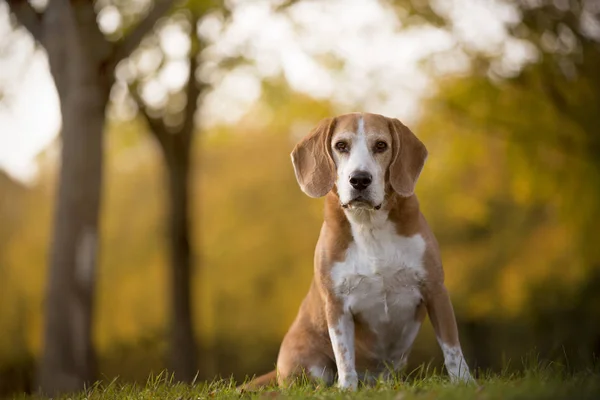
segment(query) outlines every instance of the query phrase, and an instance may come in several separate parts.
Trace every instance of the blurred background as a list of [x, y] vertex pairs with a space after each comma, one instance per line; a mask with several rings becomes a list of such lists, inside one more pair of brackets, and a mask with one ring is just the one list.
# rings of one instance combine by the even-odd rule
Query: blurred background
[[[422, 209], [440, 243], [448, 285], [456, 311], [464, 352], [472, 367], [497, 371], [523, 368], [523, 358], [532, 352], [578, 371], [591, 365], [600, 351], [600, 0], [339, 0], [325, 1], [246, 0], [173, 2], [166, 0], [1, 0], [0, 9], [0, 394], [41, 389], [47, 392], [71, 391], [97, 379], [145, 382], [149, 374], [168, 368], [182, 381], [234, 376], [238, 380], [273, 369], [280, 341], [292, 321], [311, 280], [313, 252], [322, 219], [323, 201], [308, 198], [298, 188], [289, 157], [292, 147], [323, 117], [354, 111], [374, 112], [401, 119], [423, 140], [431, 153], [416, 189]], [[427, 362], [442, 367], [441, 353], [427, 321], [414, 348], [408, 370]]]

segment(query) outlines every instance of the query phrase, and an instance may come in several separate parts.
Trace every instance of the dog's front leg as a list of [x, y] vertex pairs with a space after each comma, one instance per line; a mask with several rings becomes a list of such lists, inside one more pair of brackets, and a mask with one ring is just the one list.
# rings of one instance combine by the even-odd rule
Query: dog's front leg
[[440, 346], [444, 355], [445, 365], [452, 382], [473, 382], [469, 369], [463, 355], [459, 341], [457, 325], [451, 301], [445, 286], [440, 283], [429, 289], [426, 301], [428, 313]]
[[358, 383], [357, 374], [355, 364], [354, 329], [354, 320], [349, 310], [345, 309], [340, 305], [333, 302], [328, 301], [326, 307], [326, 314], [329, 334], [331, 341], [338, 372], [338, 386], [343, 389], [356, 390]]

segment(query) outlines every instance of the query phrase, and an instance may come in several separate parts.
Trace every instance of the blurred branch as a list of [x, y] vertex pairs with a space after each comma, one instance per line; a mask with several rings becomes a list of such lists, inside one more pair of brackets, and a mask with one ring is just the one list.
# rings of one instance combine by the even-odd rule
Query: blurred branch
[[182, 91], [186, 97], [186, 104], [183, 110], [183, 122], [176, 127], [168, 125], [163, 117], [156, 117], [152, 116], [148, 109], [146, 104], [137, 91], [137, 85], [133, 84], [129, 86], [129, 90], [132, 97], [137, 104], [139, 111], [147, 122], [151, 132], [158, 142], [168, 163], [173, 163], [176, 159], [180, 161], [187, 158], [194, 133], [195, 123], [195, 114], [198, 107], [198, 100], [203, 89], [203, 85], [196, 79], [196, 74], [199, 64], [199, 58], [202, 48], [202, 41], [197, 37], [196, 27], [200, 17], [196, 13], [192, 12], [190, 39], [189, 66], [188, 79], [186, 84]]
[[175, 1], [173, 0], [157, 0], [151, 10], [133, 30], [129, 35], [127, 35], [117, 47], [115, 53], [115, 63], [117, 63], [130, 55], [139, 45], [143, 39], [153, 28], [157, 21], [167, 13], [171, 8]]
[[569, 109], [567, 101], [565, 97], [564, 97], [555, 83], [556, 78], [551, 75], [550, 72], [542, 71], [542, 81], [543, 89], [546, 94], [557, 111], [565, 116], [569, 117]]
[[136, 103], [138, 107], [139, 113], [141, 113], [148, 125], [152, 134], [158, 141], [160, 145], [163, 149], [166, 149], [168, 145], [168, 137], [169, 133], [167, 128], [162, 118], [152, 116], [148, 111], [148, 109], [144, 101], [140, 96], [137, 91], [137, 87], [129, 86], [129, 92], [132, 97]]
[[12, 13], [20, 24], [28, 30], [36, 41], [42, 43], [43, 39], [42, 23], [42, 15], [35, 10], [27, 0], [7, 0], [7, 3]]
[[192, 31], [190, 35], [191, 45], [189, 60], [190, 58], [190, 64], [186, 89], [186, 106], [184, 112], [184, 121], [180, 131], [185, 147], [190, 144], [195, 125], [195, 121], [194, 117], [198, 104], [198, 99], [202, 90], [202, 85], [196, 80], [196, 73], [198, 66], [198, 58], [201, 51], [201, 43], [197, 36], [195, 28], [199, 19], [195, 16], [192, 22]]
[[198, 66], [197, 55], [190, 55], [190, 68], [187, 86], [186, 87], [186, 95], [187, 101], [184, 113], [184, 121], [179, 134], [181, 134], [185, 143], [189, 144], [190, 139], [193, 134], [194, 124], [194, 117], [197, 107], [198, 98], [201, 90], [195, 76], [195, 72]]
[[274, 10], [274, 11], [279, 12], [284, 10], [293, 6], [300, 1], [298, 0], [284, 0], [280, 3], [275, 5]]

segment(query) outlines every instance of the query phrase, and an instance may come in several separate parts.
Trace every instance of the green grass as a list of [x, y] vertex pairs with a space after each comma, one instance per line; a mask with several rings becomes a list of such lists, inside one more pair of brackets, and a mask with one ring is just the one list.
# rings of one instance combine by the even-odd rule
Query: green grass
[[[538, 364], [519, 373], [484, 374], [477, 379], [477, 385], [452, 385], [444, 375], [422, 368], [406, 376], [377, 384], [369, 387], [360, 387], [357, 393], [344, 392], [334, 388], [317, 388], [306, 383], [300, 384], [288, 389], [268, 388], [255, 393], [237, 393], [233, 380], [219, 380], [209, 383], [201, 382], [191, 385], [174, 383], [172, 378], [165, 373], [150, 377], [145, 385], [120, 383], [117, 379], [109, 383], [99, 383], [82, 392], [59, 398], [78, 400], [91, 399], [171, 399], [175, 400], [194, 399], [243, 399], [300, 398], [337, 399], [343, 398], [404, 400], [419, 399], [480, 399], [600, 399], [600, 369], [596, 368], [574, 373], [567, 372], [565, 367], [550, 362], [544, 365]], [[17, 396], [16, 399], [44, 399], [39, 396]]]

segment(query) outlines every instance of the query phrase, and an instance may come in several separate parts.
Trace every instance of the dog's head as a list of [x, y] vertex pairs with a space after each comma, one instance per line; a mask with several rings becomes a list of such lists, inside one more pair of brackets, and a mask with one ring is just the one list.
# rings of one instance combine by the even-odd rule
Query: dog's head
[[386, 192], [389, 188], [402, 196], [408, 197], [412, 195], [427, 156], [427, 150], [421, 141], [404, 125], [398, 119], [391, 119], [380, 115], [364, 113], [353, 113], [323, 120], [295, 147], [291, 155], [297, 180], [302, 190], [311, 197], [323, 197], [336, 186], [341, 205], [345, 208], [356, 208], [379, 209], [385, 200]]

